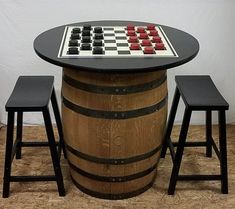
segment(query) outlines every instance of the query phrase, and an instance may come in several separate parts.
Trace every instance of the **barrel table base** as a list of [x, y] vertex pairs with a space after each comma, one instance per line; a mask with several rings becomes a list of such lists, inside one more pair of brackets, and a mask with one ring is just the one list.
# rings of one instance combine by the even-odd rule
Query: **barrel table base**
[[157, 165], [160, 157], [160, 153], [167, 114], [167, 82], [165, 70], [147, 73], [119, 74], [92, 73], [71, 69], [64, 68], [63, 73], [62, 96], [62, 113], [64, 134], [71, 176], [74, 183], [80, 190], [92, 196], [107, 199], [122, 199], [135, 196], [145, 191], [151, 187], [157, 174]]

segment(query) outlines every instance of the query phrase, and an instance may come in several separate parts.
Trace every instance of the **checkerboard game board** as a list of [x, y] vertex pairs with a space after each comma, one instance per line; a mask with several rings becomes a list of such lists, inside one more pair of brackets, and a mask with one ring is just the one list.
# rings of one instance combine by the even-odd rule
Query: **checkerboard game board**
[[161, 27], [156, 25], [138, 26], [131, 25], [123, 26], [98, 26], [85, 25], [81, 26], [66, 26], [64, 32], [60, 47], [58, 54], [58, 58], [83, 58], [106, 57], [116, 58], [121, 57], [178, 57], [177, 53], [174, 48], [167, 36]]

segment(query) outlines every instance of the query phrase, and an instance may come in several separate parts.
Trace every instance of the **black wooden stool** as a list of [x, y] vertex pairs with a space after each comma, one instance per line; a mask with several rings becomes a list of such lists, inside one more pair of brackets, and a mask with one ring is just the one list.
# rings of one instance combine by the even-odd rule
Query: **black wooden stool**
[[[13, 91], [5, 106], [7, 113], [8, 111], [7, 130], [6, 144], [4, 177], [3, 188], [3, 196], [4, 198], [9, 196], [10, 182], [40, 181], [56, 181], [60, 197], [61, 196], [65, 196], [65, 192], [60, 164], [60, 156], [62, 147], [65, 156], [65, 151], [64, 147], [63, 138], [62, 125], [59, 111], [54, 88], [53, 86], [54, 78], [53, 76], [20, 76], [17, 81]], [[54, 169], [55, 175], [31, 176], [11, 176], [11, 165], [15, 155], [17, 159], [21, 159], [21, 147], [37, 147], [39, 146], [49, 146]], [[23, 112], [42, 112], [45, 124], [46, 131], [48, 139], [48, 142], [22, 142], [22, 134]], [[59, 135], [59, 143], [55, 142], [55, 139], [49, 111], [49, 103], [51, 99], [51, 101], [55, 117]], [[13, 146], [14, 126], [14, 116], [17, 111], [17, 121], [16, 140]], [[58, 153], [57, 150], [57, 144], [58, 146]]]
[[[168, 195], [174, 195], [177, 180], [221, 180], [221, 192], [227, 195], [228, 191], [227, 166], [226, 132], [226, 123], [225, 110], [228, 110], [229, 106], [228, 104], [219, 92], [210, 77], [211, 76], [175, 76], [176, 84], [176, 89], [166, 129], [165, 134], [161, 156], [164, 158], [166, 153], [167, 147], [169, 147], [173, 163], [173, 167], [168, 190]], [[196, 146], [206, 146], [206, 157], [212, 157], [212, 146], [220, 161], [220, 175], [179, 175], [179, 171], [183, 153], [185, 147], [193, 147]], [[186, 139], [189, 125], [192, 111], [206, 111], [206, 142], [186, 142]], [[172, 143], [171, 134], [177, 109], [180, 97], [180, 95], [186, 105], [178, 143]], [[218, 111], [219, 125], [219, 150], [217, 147], [212, 137], [212, 122], [211, 115], [212, 111]], [[177, 149], [175, 154], [174, 147], [175, 145]]]

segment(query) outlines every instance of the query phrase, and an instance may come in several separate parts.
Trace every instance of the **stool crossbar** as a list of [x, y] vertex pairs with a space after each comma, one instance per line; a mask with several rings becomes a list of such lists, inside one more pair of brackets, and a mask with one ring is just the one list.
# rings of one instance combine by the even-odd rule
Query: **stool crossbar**
[[[64, 147], [62, 125], [59, 110], [53, 85], [54, 80], [54, 76], [20, 76], [17, 81], [13, 91], [5, 106], [7, 113], [8, 111], [7, 128], [5, 162], [3, 184], [3, 197], [5, 198], [9, 196], [10, 182], [44, 181], [56, 181], [59, 193], [60, 196], [64, 196], [65, 192], [61, 169], [60, 166], [60, 160], [61, 150], [62, 148], [66, 159], [66, 153]], [[14, 156], [20, 160], [22, 147], [43, 147], [45, 146], [49, 146], [55, 175], [24, 176], [15, 176], [11, 175], [11, 166]], [[25, 142], [22, 141], [23, 117], [23, 112], [42, 112], [45, 124], [48, 142], [39, 142], [35, 141]], [[59, 137], [59, 142], [56, 142], [53, 130], [49, 108], [49, 102], [51, 101], [57, 126]], [[15, 113], [17, 113], [16, 139], [13, 144]]]
[[[186, 181], [191, 180], [221, 180], [221, 192], [226, 194], [228, 193], [227, 160], [226, 135], [226, 120], [225, 111], [229, 108], [228, 104], [219, 92], [210, 77], [211, 76], [176, 76], [176, 88], [170, 113], [165, 133], [161, 157], [164, 158], [166, 153], [167, 147], [169, 147], [170, 152], [173, 163], [173, 167], [168, 190], [168, 195], [174, 195], [177, 180], [182, 180]], [[194, 147], [196, 146], [206, 146], [206, 157], [212, 157], [212, 148], [213, 148], [220, 162], [220, 174], [216, 175], [179, 175], [180, 166], [183, 154], [184, 147]], [[206, 141], [186, 142], [187, 135], [192, 111], [206, 111]], [[171, 134], [179, 101], [181, 95], [185, 105], [185, 109], [180, 133], [178, 142], [172, 142], [171, 138]], [[219, 150], [212, 136], [212, 111], [218, 111], [219, 131]], [[173, 147], [177, 147], [176, 153]]]

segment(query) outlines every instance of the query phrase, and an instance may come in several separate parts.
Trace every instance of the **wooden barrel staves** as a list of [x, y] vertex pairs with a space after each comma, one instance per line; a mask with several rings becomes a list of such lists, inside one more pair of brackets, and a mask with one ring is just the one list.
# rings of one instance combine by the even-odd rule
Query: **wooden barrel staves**
[[63, 97], [62, 114], [65, 140], [70, 168], [71, 177], [75, 185], [84, 192], [92, 196], [107, 199], [122, 199], [135, 196], [145, 191], [151, 187], [156, 175], [156, 168], [159, 160], [163, 134], [165, 126], [167, 114], [167, 79], [165, 70], [147, 73], [121, 74], [92, 73], [64, 68], [63, 75], [62, 95]]

